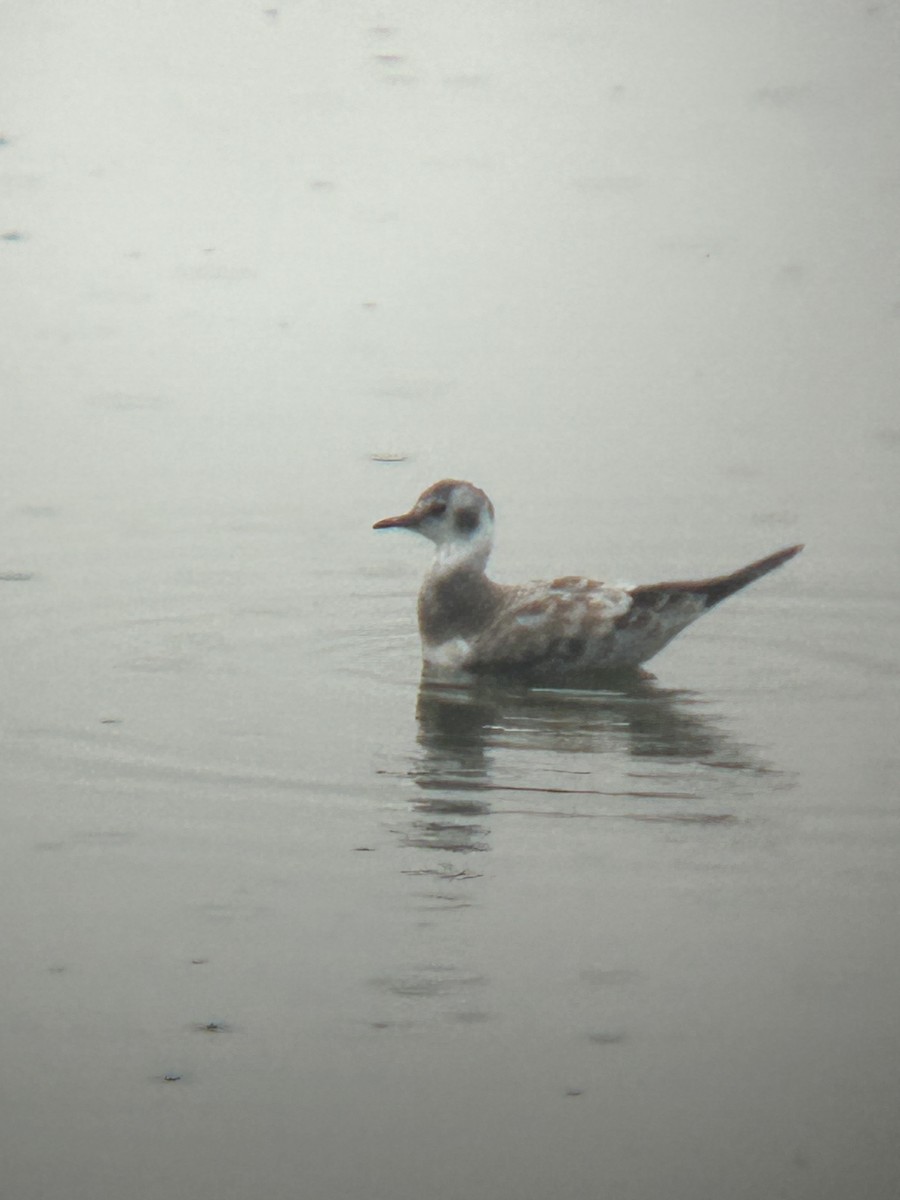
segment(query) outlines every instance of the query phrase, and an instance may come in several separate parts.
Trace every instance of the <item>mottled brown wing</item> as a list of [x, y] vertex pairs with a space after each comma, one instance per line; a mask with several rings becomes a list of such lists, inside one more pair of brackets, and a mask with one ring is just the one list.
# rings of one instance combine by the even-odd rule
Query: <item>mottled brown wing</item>
[[756, 561], [729, 574], [701, 580], [670, 582], [637, 586], [629, 590], [635, 605], [659, 610], [668, 605], [677, 604], [680, 598], [690, 595], [703, 601], [703, 608], [709, 608], [788, 561], [803, 549], [803, 545], [799, 544], [781, 550]]
[[543, 582], [506, 589], [503, 603], [492, 622], [480, 633], [473, 648], [473, 656], [480, 668], [518, 671], [539, 668], [566, 670], [592, 664], [599, 644], [615, 631], [617, 619], [625, 615], [632, 605], [627, 591], [578, 577], [567, 577], [547, 583]]
[[729, 574], [700, 580], [667, 582], [633, 587], [629, 591], [633, 603], [631, 609], [617, 620], [618, 631], [616, 639], [621, 664], [636, 665], [650, 659], [680, 632], [711, 607], [794, 557], [804, 547], [796, 545], [767, 556]]

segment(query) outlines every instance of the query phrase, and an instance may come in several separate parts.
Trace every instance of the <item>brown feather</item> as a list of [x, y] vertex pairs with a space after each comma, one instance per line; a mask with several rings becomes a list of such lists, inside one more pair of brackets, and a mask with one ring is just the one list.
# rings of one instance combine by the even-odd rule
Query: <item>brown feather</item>
[[704, 598], [705, 608], [709, 608], [788, 561], [803, 549], [803, 545], [799, 544], [781, 550], [756, 561], [730, 574], [697, 581], [664, 582], [655, 584], [641, 585], [628, 589], [636, 606], [657, 608], [671, 599], [688, 594]]

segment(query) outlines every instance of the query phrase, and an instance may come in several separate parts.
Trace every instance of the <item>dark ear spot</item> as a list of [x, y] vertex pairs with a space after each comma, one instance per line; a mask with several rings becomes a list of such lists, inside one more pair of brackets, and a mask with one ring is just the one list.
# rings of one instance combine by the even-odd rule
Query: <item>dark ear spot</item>
[[457, 531], [464, 533], [469, 533], [475, 530], [479, 523], [479, 513], [477, 509], [469, 508], [464, 508], [457, 511], [454, 516], [454, 521]]

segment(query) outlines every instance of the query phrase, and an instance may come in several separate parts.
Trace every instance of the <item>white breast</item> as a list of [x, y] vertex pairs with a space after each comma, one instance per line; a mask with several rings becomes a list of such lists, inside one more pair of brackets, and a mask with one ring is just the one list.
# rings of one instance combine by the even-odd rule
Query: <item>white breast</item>
[[426, 663], [431, 666], [454, 670], [462, 669], [468, 660], [471, 653], [471, 643], [464, 638], [459, 637], [437, 644], [423, 644], [423, 658]]

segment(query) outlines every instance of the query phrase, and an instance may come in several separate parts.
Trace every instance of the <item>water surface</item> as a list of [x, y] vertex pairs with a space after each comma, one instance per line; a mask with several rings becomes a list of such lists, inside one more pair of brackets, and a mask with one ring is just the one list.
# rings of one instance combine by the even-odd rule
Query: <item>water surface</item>
[[[0, 269], [4, 275], [2, 633], [0, 864], [5, 1046], [1, 1088], [4, 1191], [17, 1200], [287, 1200], [805, 1197], [892, 1199], [898, 1191], [898, 593], [898, 236], [896, 11], [881, 5], [438, 5], [52, 4], [4, 6]], [[497, 577], [508, 581], [575, 573], [631, 582], [719, 573], [802, 539], [804, 555], [704, 618], [653, 661], [654, 679], [587, 692], [440, 689], [421, 682], [413, 603], [428, 547], [369, 527], [445, 475], [474, 479], [498, 506]]]

